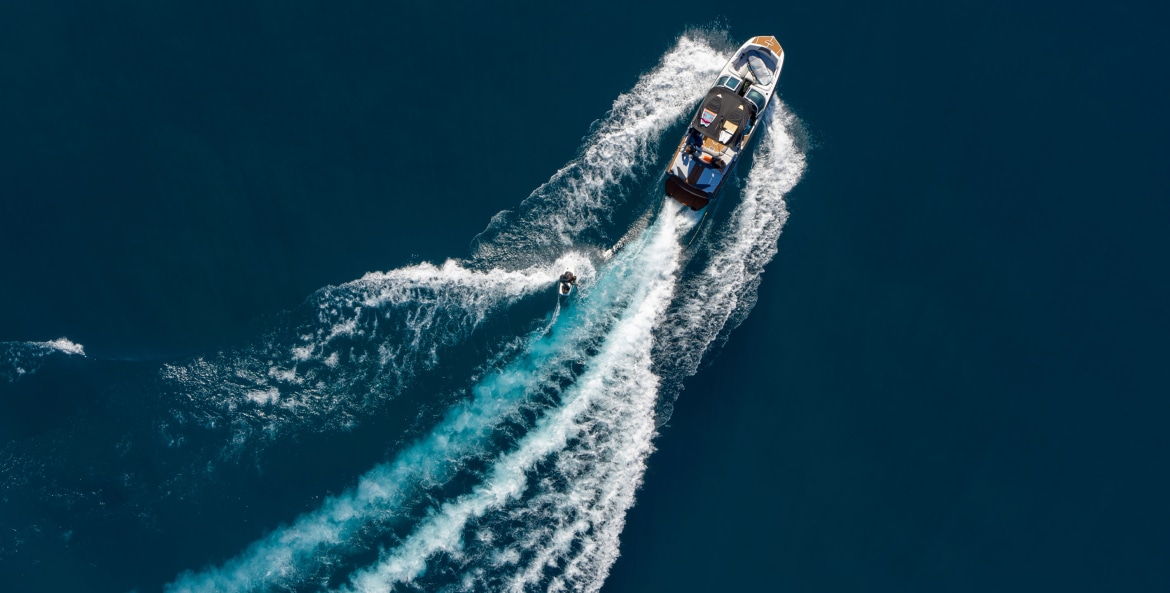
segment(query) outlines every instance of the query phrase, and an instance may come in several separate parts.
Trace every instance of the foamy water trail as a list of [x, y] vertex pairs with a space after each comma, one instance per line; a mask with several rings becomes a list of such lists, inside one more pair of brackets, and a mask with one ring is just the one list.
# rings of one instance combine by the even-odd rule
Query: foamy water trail
[[164, 366], [162, 376], [173, 387], [180, 404], [174, 414], [180, 423], [214, 428], [217, 422], [231, 422], [229, 448], [240, 449], [254, 436], [273, 437], [291, 424], [320, 431], [348, 427], [365, 413], [395, 396], [420, 373], [439, 365], [442, 350], [461, 342], [480, 326], [490, 314], [537, 293], [549, 291], [553, 281], [565, 267], [573, 267], [586, 282], [592, 274], [592, 262], [576, 253], [567, 253], [557, 261], [518, 270], [474, 270], [450, 260], [440, 266], [426, 263], [387, 272], [371, 273], [356, 281], [320, 290], [307, 302], [307, 319], [295, 325], [277, 327], [257, 346]]
[[85, 356], [84, 347], [63, 337], [54, 340], [39, 342], [0, 342], [0, 377], [10, 382], [14, 382], [27, 375], [34, 373], [41, 368], [49, 357], [54, 355], [65, 356]]
[[[569, 457], [577, 450], [610, 461], [627, 460], [622, 469], [628, 480], [613, 480], [604, 496], [574, 499], [580, 502], [590, 501], [598, 506], [589, 516], [580, 516], [577, 533], [592, 532], [596, 538], [610, 536], [616, 541], [625, 509], [632, 503], [654, 427], [652, 412], [658, 378], [650, 371], [651, 332], [670, 300], [678, 266], [680, 232], [692, 227], [698, 218], [692, 213], [676, 214], [678, 206], [670, 203], [654, 225], [599, 274], [598, 285], [628, 295], [622, 299], [597, 303], [583, 296], [579, 308], [603, 311], [613, 322], [597, 328], [600, 344], [593, 355], [580, 351], [588, 370], [563, 391], [558, 406], [544, 413], [518, 442], [516, 447], [496, 458], [486, 476], [471, 492], [446, 503], [424, 520], [402, 544], [395, 548], [376, 565], [353, 575], [351, 591], [389, 592], [396, 583], [413, 580], [426, 570], [428, 559], [441, 551], [455, 558], [463, 556], [463, 537], [469, 522], [519, 502], [526, 494], [537, 465], [556, 455], [561, 477], [570, 476], [578, 487], [587, 471], [568, 471]], [[606, 562], [585, 562], [585, 566], [557, 578], [564, 580], [581, 571], [609, 570]], [[546, 506], [551, 495], [546, 488], [528, 503]], [[538, 558], [532, 580], [541, 580], [547, 561]], [[477, 534], [481, 541], [488, 535], [482, 531]], [[472, 565], [482, 559], [471, 556]], [[569, 562], [584, 560], [579, 555]]]
[[537, 189], [514, 210], [499, 213], [473, 243], [476, 260], [497, 264], [528, 265], [533, 261], [546, 261], [582, 242], [603, 245], [613, 243], [604, 233], [602, 224], [622, 202], [621, 183], [640, 171], [649, 162], [665, 129], [689, 115], [727, 59], [706, 41], [692, 36], [682, 36], [654, 69], [640, 77], [634, 88], [618, 97], [609, 113], [599, 121], [593, 133], [587, 138], [579, 157], [561, 169], [546, 183]]

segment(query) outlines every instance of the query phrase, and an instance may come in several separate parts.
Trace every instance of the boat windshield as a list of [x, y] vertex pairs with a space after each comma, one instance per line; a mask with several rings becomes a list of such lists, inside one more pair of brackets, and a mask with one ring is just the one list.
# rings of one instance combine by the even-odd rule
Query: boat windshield
[[746, 98], [756, 106], [758, 112], [763, 109], [766, 99], [761, 93], [753, 89], [750, 89], [746, 94]]
[[722, 86], [733, 91], [737, 90], [742, 81], [738, 78], [728, 75], [726, 75], [719, 78], [717, 82], [717, 86]]

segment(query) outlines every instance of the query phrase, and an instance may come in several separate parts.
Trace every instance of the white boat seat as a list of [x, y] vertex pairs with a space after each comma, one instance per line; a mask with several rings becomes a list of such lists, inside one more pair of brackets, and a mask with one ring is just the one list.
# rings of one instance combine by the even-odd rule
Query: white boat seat
[[747, 65], [751, 72], [757, 83], [763, 86], [767, 86], [773, 81], [773, 71], [760, 53], [754, 50], [747, 53]]

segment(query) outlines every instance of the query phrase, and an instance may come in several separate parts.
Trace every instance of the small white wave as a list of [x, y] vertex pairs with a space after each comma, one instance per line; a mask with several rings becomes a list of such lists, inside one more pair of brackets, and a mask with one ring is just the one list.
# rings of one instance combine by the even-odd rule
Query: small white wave
[[54, 340], [43, 342], [36, 342], [32, 344], [51, 350], [53, 350], [67, 354], [85, 356], [84, 347], [80, 344], [74, 342], [64, 337]]
[[0, 376], [9, 382], [14, 382], [25, 376], [36, 372], [44, 365], [47, 357], [56, 354], [71, 356], [85, 356], [84, 346], [63, 337], [54, 340], [39, 342], [0, 342]]

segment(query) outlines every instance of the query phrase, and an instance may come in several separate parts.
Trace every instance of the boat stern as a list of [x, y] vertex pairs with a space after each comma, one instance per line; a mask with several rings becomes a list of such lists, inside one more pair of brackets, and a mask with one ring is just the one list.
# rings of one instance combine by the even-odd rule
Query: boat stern
[[693, 210], [699, 210], [706, 206], [710, 201], [710, 196], [704, 192], [692, 186], [672, 175], [668, 174], [665, 183], [665, 190], [668, 196], [677, 201], [689, 207]]

